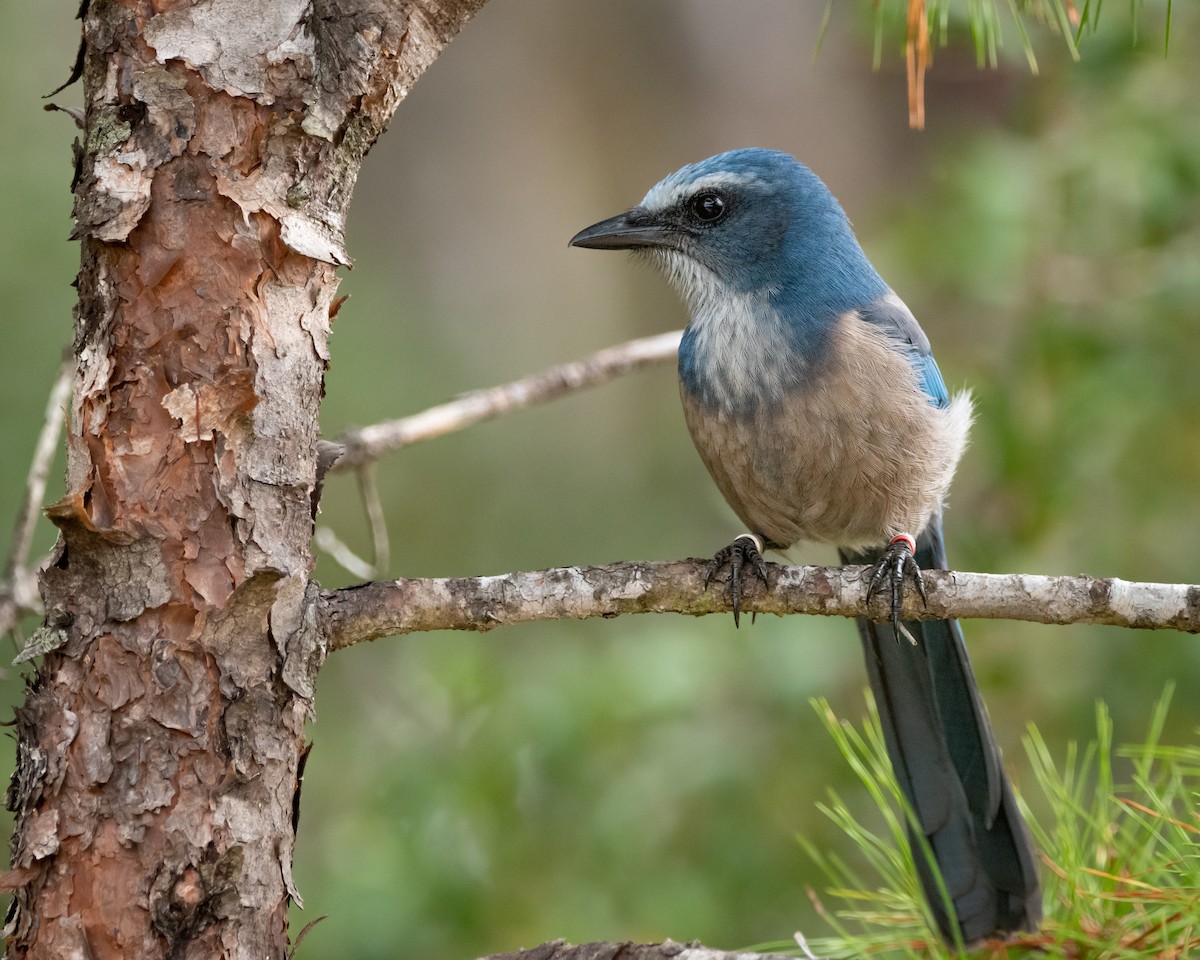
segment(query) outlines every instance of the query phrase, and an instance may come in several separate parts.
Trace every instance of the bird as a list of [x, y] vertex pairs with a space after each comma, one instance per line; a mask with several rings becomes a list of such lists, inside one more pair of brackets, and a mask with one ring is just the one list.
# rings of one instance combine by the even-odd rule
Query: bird
[[917, 319], [868, 260], [840, 203], [817, 175], [787, 152], [743, 147], [685, 166], [658, 182], [634, 208], [579, 231], [569, 242], [575, 247], [632, 251], [662, 269], [688, 306], [689, 318], [678, 349], [679, 386], [686, 424], [701, 458], [724, 498], [748, 529], [715, 555], [706, 572], [705, 587], [727, 566], [736, 621], [745, 577], [770, 581], [763, 553], [806, 541], [835, 545], [844, 564], [868, 565], [867, 603], [880, 591], [889, 602], [887, 619], [858, 619], [858, 630], [891, 764], [911, 813], [909, 839], [921, 887], [942, 938], [953, 944], [1008, 938], [1042, 923], [1041, 895], [1029, 829], [1017, 805], [970, 663], [960, 626], [955, 620], [901, 621], [901, 605], [907, 583], [925, 597], [921, 569], [947, 569], [942, 517], [948, 489], [967, 442], [973, 408], [967, 391], [951, 396]]

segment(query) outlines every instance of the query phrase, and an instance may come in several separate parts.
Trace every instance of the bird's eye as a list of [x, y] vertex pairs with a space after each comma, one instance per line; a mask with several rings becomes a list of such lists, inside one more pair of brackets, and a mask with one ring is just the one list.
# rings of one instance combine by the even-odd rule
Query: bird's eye
[[707, 224], [713, 224], [722, 218], [726, 213], [727, 205], [723, 197], [715, 193], [701, 193], [691, 199], [689, 203], [689, 211], [695, 219]]

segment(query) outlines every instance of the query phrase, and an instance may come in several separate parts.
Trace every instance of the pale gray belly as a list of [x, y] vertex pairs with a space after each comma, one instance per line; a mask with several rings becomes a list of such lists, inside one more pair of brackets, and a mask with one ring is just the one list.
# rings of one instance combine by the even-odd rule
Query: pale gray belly
[[965, 444], [970, 418], [970, 401], [964, 394], [944, 410], [934, 407], [916, 385], [906, 360], [888, 352], [889, 356], [870, 356], [872, 370], [836, 370], [753, 415], [739, 415], [699, 403], [683, 392], [684, 415], [701, 457], [725, 498], [747, 527], [780, 547], [809, 539], [849, 547], [880, 545], [898, 533], [919, 534], [942, 503]]

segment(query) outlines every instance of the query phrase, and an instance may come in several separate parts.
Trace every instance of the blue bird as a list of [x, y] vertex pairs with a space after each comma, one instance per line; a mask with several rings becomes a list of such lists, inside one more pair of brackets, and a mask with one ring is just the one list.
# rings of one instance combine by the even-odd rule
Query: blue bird
[[663, 179], [631, 210], [582, 230], [569, 242], [576, 247], [636, 250], [661, 266], [687, 302], [691, 316], [679, 348], [678, 368], [685, 420], [701, 457], [724, 497], [749, 530], [714, 557], [707, 578], [728, 564], [736, 619], [744, 570], [768, 580], [761, 552], [808, 540], [837, 545], [844, 563], [872, 564], [867, 600], [880, 588], [890, 593], [891, 623], [857, 622], [893, 768], [941, 874], [945, 897], [918, 843], [912, 843], [924, 891], [945, 939], [973, 942], [1039, 926], [1041, 898], [1029, 834], [1007, 780], [957, 621], [899, 621], [904, 584], [912, 580], [923, 596], [920, 568], [946, 569], [941, 512], [954, 471], [967, 443], [972, 408], [968, 394], [949, 395], [921, 326], [866, 258], [839, 203], [816, 174], [784, 152], [740, 148], [685, 167]]

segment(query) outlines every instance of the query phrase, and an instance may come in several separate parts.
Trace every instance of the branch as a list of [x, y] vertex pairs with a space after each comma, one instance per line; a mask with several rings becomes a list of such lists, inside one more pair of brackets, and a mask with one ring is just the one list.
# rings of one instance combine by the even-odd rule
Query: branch
[[35, 575], [28, 562], [40, 506], [43, 501], [49, 473], [57, 448], [59, 434], [66, 416], [64, 408], [70, 393], [74, 363], [64, 358], [46, 401], [43, 423], [27, 475], [25, 496], [18, 513], [9, 554], [0, 579], [0, 635], [14, 628], [24, 615], [41, 611]]
[[[374, 463], [359, 464], [356, 469], [359, 483], [359, 489], [372, 537], [374, 560], [370, 564], [356, 555], [349, 547], [331, 528], [319, 525], [315, 528], [314, 540], [318, 548], [355, 577], [371, 579], [385, 574], [390, 564], [390, 544], [384, 511], [374, 476]], [[335, 444], [325, 444], [322, 453], [326, 456], [336, 456]], [[325, 461], [318, 455], [318, 474], [322, 479], [328, 467], [321, 467], [322, 462], [331, 463], [337, 460]], [[318, 481], [316, 501], [319, 501], [323, 479]]]
[[[319, 603], [331, 650], [387, 636], [442, 629], [486, 631], [503, 624], [560, 619], [608, 618], [631, 613], [677, 613], [695, 616], [731, 610], [726, 588], [703, 589], [706, 560], [652, 563], [622, 562], [602, 566], [561, 568], [474, 578], [398, 579], [324, 592]], [[924, 571], [929, 604], [923, 608], [915, 594], [905, 597], [905, 619], [983, 618], [1019, 620], [1051, 624], [1085, 623], [1200, 633], [1200, 586], [1127, 582], [1113, 578]], [[863, 567], [770, 566], [772, 582], [769, 592], [754, 578], [748, 582], [742, 610], [780, 615], [795, 613], [851, 617], [865, 616]], [[886, 615], [880, 600], [873, 614]]]
[[554, 400], [576, 390], [600, 385], [626, 373], [675, 357], [682, 331], [673, 332], [632, 340], [597, 352], [581, 360], [555, 366], [504, 385], [469, 392], [451, 401], [414, 415], [366, 427], [345, 433], [325, 455], [333, 459], [329, 470], [344, 470], [375, 460], [384, 453], [452, 432], [515, 410]]
[[544, 943], [537, 947], [488, 957], [481, 960], [619, 960], [703, 960], [796, 960], [793, 956], [751, 952], [730, 953], [705, 947], [697, 943], [682, 944], [669, 940], [658, 944], [614, 943], [596, 942], [575, 946], [560, 940]]

